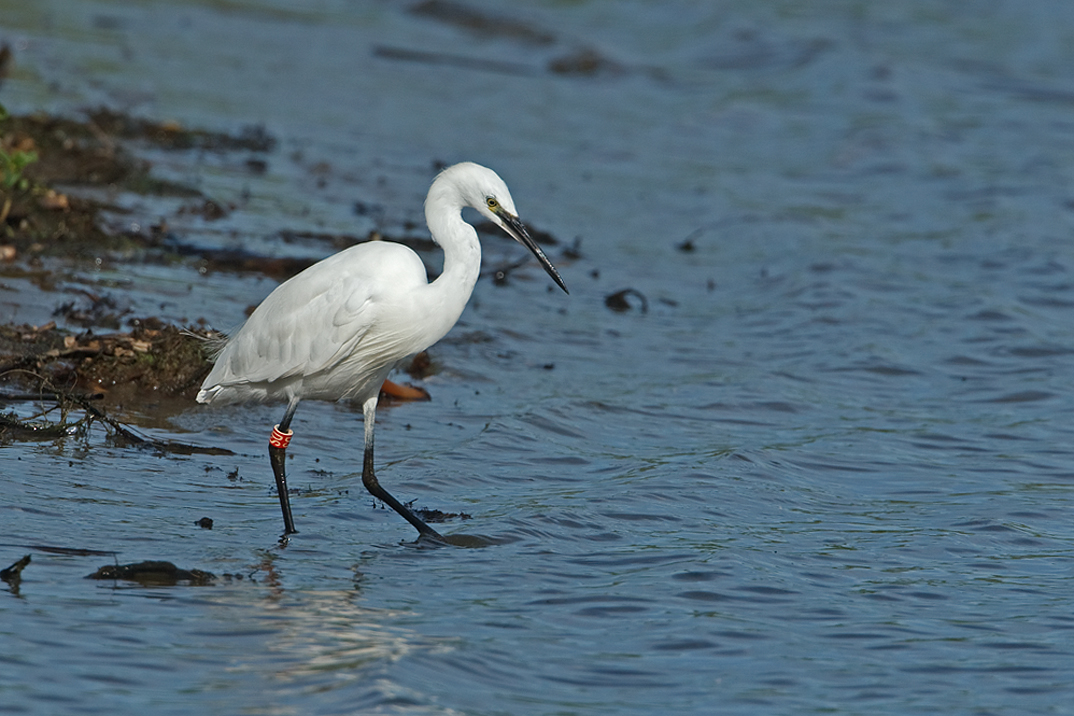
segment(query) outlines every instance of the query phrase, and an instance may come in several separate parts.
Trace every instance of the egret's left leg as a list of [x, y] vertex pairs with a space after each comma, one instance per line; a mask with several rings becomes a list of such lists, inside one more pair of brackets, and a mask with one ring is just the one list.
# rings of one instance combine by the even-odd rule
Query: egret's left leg
[[363, 404], [365, 442], [364, 447], [363, 475], [363, 484], [372, 495], [392, 508], [418, 530], [420, 535], [442, 542], [446, 542], [443, 536], [430, 527], [380, 485], [374, 471], [374, 429], [377, 398], [375, 395]]

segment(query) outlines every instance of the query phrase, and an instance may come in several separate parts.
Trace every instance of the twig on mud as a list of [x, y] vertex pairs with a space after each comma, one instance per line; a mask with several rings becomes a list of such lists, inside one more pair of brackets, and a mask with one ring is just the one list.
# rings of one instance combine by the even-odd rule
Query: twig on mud
[[[89, 402], [100, 397], [80, 395], [60, 388], [52, 384], [47, 377], [30, 370], [19, 369], [0, 373], [0, 377], [12, 372], [22, 372], [36, 379], [41, 389], [38, 394], [4, 395], [0, 399], [13, 400], [22, 397], [28, 400], [47, 400], [55, 403], [62, 413], [59, 422], [51, 425], [41, 426], [9, 415], [0, 415], [0, 428], [7, 427], [26, 431], [38, 436], [65, 435], [79, 427], [87, 428], [95, 421], [103, 423], [129, 444], [159, 450], [167, 453], [182, 454], [233, 455], [232, 451], [222, 448], [196, 446], [169, 440], [165, 441], [157, 440], [143, 436], [107, 414], [103, 409], [93, 405]], [[73, 405], [81, 410], [86, 417], [71, 424], [67, 423], [67, 415]], [[52, 410], [48, 408], [42, 415]]]

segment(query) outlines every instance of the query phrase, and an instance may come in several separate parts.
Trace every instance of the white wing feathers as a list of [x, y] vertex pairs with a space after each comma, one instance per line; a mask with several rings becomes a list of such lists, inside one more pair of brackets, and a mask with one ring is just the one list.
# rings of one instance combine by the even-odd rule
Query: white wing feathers
[[[276, 288], [258, 307], [243, 326], [229, 339], [204, 384], [198, 400], [211, 400], [231, 386], [269, 384], [301, 378], [323, 377], [345, 361], [360, 359], [333, 379], [358, 381], [403, 356], [396, 354], [409, 337], [409, 331], [392, 330], [379, 326], [379, 318], [393, 295], [410, 295], [414, 286], [426, 284], [424, 267], [418, 257], [406, 247], [387, 241], [355, 246], [317, 264]], [[361, 351], [356, 350], [364, 338], [366, 342]]]
[[360, 340], [372, 327], [370, 282], [359, 275], [331, 276], [324, 270], [309, 270], [274, 290], [262, 303], [237, 333], [230, 337], [205, 382], [205, 386], [267, 382], [312, 374], [329, 369], [351, 354]]
[[[218, 360], [217, 367], [224, 371], [216, 382], [226, 383], [240, 375], [244, 382], [269, 382], [302, 375], [311, 375], [333, 367], [350, 354], [363, 336], [372, 326], [371, 320], [363, 320], [363, 315], [371, 305], [369, 294], [353, 281], [343, 280], [319, 293], [307, 296], [296, 295], [294, 290], [287, 293], [285, 299], [289, 305], [283, 307], [275, 294], [271, 294], [232, 339]], [[339, 294], [348, 293], [344, 300]]]

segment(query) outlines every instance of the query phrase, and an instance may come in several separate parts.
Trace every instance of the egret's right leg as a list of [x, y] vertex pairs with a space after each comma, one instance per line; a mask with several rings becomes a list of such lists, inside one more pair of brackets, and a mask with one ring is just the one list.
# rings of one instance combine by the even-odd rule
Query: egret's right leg
[[276, 482], [285, 528], [284, 536], [298, 532], [295, 528], [290, 506], [286, 478], [285, 463], [287, 447], [293, 434], [289, 427], [299, 402], [299, 398], [292, 398], [280, 423], [273, 428], [269, 442], [269, 455]]
[[417, 529], [422, 536], [434, 539], [440, 542], [446, 542], [445, 538], [428, 525], [381, 486], [374, 472], [374, 435], [375, 413], [378, 399], [375, 395], [363, 404], [365, 442], [364, 447], [363, 476], [363, 483], [369, 492], [375, 497], [388, 505]]

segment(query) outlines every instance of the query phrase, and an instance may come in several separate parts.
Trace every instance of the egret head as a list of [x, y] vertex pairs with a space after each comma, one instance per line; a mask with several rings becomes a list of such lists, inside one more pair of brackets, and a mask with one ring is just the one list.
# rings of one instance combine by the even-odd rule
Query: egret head
[[429, 203], [436, 194], [438, 204], [441, 200], [472, 207], [489, 220], [501, 227], [506, 233], [531, 251], [549, 275], [564, 292], [568, 291], [558, 272], [541, 249], [532, 238], [524, 225], [519, 219], [508, 187], [495, 172], [485, 167], [469, 162], [465, 162], [446, 168], [435, 180], [428, 199], [426, 215], [429, 219]]

